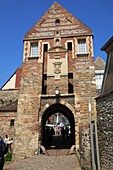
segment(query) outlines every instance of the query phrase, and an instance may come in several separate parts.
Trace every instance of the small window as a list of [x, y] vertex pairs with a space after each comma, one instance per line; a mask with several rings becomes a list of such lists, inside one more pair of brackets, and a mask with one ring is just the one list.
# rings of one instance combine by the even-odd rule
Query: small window
[[60, 43], [59, 39], [57, 39], [56, 38], [55, 43], [57, 46], [61, 44]]
[[44, 52], [47, 52], [48, 50], [48, 44], [44, 44]]
[[73, 79], [73, 73], [68, 73], [68, 77], [69, 79]]
[[68, 42], [67, 45], [68, 51], [72, 51], [72, 42]]
[[69, 83], [68, 84], [68, 93], [73, 93], [73, 84]]
[[14, 121], [16, 120], [12, 119], [10, 121], [10, 126], [14, 126]]
[[47, 74], [45, 74], [43, 76], [45, 81], [46, 79], [47, 81]]
[[87, 54], [86, 44], [86, 40], [85, 39], [81, 39], [79, 40], [78, 41], [78, 54]]
[[31, 57], [38, 57], [38, 43], [31, 43]]
[[68, 73], [68, 93], [73, 93], [74, 92], [73, 85], [73, 73]]
[[60, 20], [58, 19], [56, 19], [55, 24], [58, 25], [60, 24]]
[[56, 43], [59, 42], [59, 39], [56, 39]]
[[95, 74], [96, 82], [96, 89], [101, 89], [102, 85], [103, 78], [104, 74], [100, 73], [96, 73], [98, 74]]
[[47, 74], [43, 74], [42, 89], [42, 94], [47, 94]]

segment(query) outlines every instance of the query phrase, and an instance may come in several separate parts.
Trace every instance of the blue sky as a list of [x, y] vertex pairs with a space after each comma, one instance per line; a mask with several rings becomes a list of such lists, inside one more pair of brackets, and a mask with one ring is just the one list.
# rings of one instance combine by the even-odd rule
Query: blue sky
[[[0, 87], [9, 79], [11, 75], [15, 72], [16, 68], [22, 65], [23, 46], [23, 42], [24, 36], [31, 28], [41, 17], [55, 1], [53, 0], [0, 0], [0, 61]], [[106, 62], [106, 53], [101, 51], [100, 49], [113, 34], [113, 0], [57, 0], [58, 3], [80, 20], [90, 28], [92, 29], [94, 36], [94, 58], [96, 59], [97, 56], [101, 56]]]

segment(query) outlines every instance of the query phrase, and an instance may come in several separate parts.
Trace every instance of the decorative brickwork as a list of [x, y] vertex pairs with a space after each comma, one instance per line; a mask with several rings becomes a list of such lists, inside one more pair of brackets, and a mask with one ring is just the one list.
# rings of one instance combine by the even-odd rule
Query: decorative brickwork
[[60, 31], [61, 36], [66, 36], [64, 37], [71, 36], [77, 36], [82, 34], [83, 35], [92, 34], [91, 30], [83, 24], [76, 18], [63, 8], [58, 3], [54, 3], [50, 8], [43, 16], [33, 27], [26, 35], [25, 38], [35, 38], [39, 39], [51, 37], [52, 39], [55, 35], [56, 27], [55, 20], [59, 18], [60, 20], [60, 27], [58, 27], [57, 31]]

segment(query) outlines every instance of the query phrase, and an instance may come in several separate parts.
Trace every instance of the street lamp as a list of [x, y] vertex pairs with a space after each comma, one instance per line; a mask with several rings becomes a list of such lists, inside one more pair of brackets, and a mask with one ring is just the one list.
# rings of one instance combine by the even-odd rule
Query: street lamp
[[60, 95], [60, 91], [58, 87], [56, 87], [55, 90], [55, 95], [58, 96]]
[[59, 100], [60, 90], [57, 86], [55, 89], [56, 100], [58, 103]]

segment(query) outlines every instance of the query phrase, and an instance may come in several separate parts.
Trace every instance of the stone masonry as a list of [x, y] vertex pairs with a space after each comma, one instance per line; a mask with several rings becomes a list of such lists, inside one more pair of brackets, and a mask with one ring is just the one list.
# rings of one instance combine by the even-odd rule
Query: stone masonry
[[112, 93], [103, 97], [98, 98], [97, 101], [97, 110], [98, 130], [98, 136], [99, 146], [99, 150], [100, 162], [102, 170], [111, 169], [113, 168], [113, 120], [112, 122], [113, 118], [113, 91]]
[[1, 90], [0, 93], [0, 133], [2, 137], [5, 137], [6, 134], [10, 134], [8, 135], [12, 138], [14, 138], [14, 126], [11, 125], [11, 120], [15, 120], [17, 116], [17, 102], [19, 91], [18, 89], [14, 89], [12, 90]]

